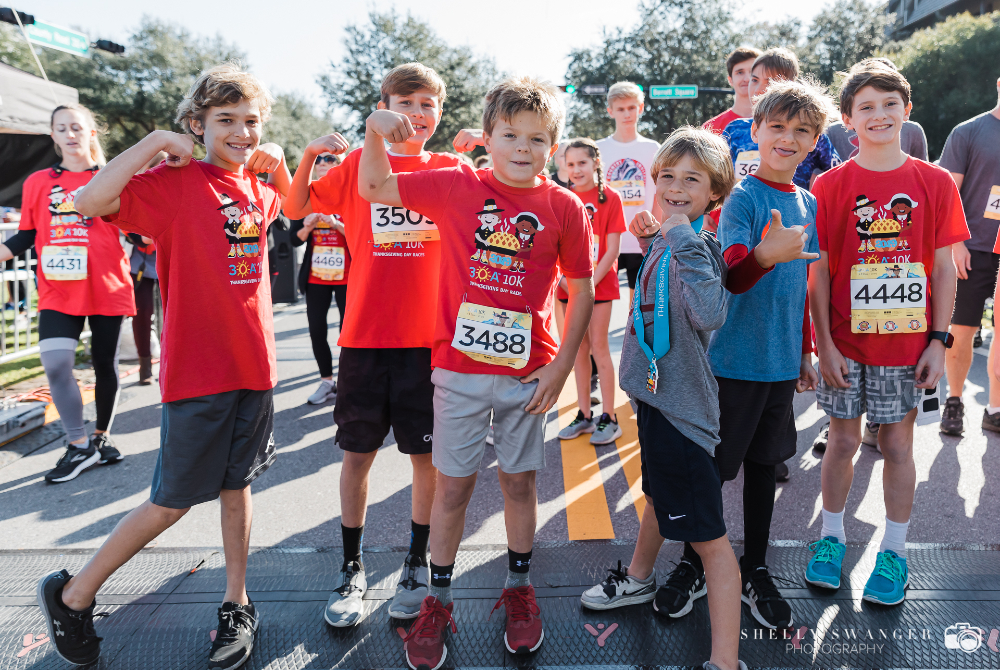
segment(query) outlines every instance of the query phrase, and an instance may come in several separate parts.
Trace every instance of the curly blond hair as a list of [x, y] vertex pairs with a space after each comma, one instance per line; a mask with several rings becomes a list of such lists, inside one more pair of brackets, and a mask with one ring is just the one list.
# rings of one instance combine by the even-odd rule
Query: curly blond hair
[[710, 201], [705, 213], [720, 207], [736, 183], [735, 173], [728, 146], [722, 138], [714, 133], [703, 129], [690, 126], [684, 126], [674, 131], [666, 140], [655, 155], [650, 171], [655, 184], [662, 169], [676, 165], [684, 156], [689, 155], [698, 166], [708, 174], [711, 188], [719, 197]]
[[178, 107], [175, 121], [186, 133], [191, 134], [198, 143], [204, 144], [203, 136], [195, 133], [191, 127], [191, 121], [196, 119], [204, 123], [204, 115], [209, 108], [238, 104], [245, 100], [257, 103], [262, 123], [269, 119], [274, 99], [268, 90], [255, 76], [244, 70], [238, 61], [230, 61], [213, 67], [202, 72]]

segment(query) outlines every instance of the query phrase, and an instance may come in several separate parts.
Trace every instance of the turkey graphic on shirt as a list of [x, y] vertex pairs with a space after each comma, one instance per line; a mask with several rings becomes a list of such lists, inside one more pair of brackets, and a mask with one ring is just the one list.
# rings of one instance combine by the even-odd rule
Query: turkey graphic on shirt
[[859, 255], [868, 254], [859, 260], [864, 263], [875, 263], [888, 261], [886, 254], [910, 251], [909, 240], [902, 236], [912, 230], [912, 212], [919, 204], [904, 193], [897, 193], [890, 198], [886, 204], [879, 205], [878, 198], [870, 199], [864, 194], [857, 195], [851, 211], [857, 219], [855, 226], [859, 236], [860, 244], [858, 250]]
[[[74, 203], [76, 195], [82, 190], [82, 186], [68, 193], [61, 185], [57, 184], [51, 188], [49, 195], [49, 204], [48, 209], [51, 215], [51, 227], [64, 226], [83, 226], [89, 228], [92, 224], [92, 219], [80, 215], [77, 211]], [[56, 237], [61, 237], [61, 234], [56, 234]]]

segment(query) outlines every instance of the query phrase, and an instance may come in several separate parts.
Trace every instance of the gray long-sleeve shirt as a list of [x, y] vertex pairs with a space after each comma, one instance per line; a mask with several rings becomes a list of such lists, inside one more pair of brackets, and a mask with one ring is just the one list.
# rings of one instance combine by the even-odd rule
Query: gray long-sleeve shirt
[[656, 394], [647, 391], [647, 370], [650, 362], [637, 341], [633, 318], [630, 313], [623, 346], [620, 367], [620, 386], [632, 398], [657, 408], [680, 432], [713, 455], [719, 440], [718, 386], [706, 356], [710, 332], [721, 327], [726, 319], [728, 294], [724, 287], [726, 264], [717, 243], [710, 243], [700, 237], [691, 226], [681, 225], [669, 230], [666, 234], [639, 240], [648, 258], [636, 285], [636, 291], [640, 292], [640, 308], [643, 319], [645, 341], [651, 345], [654, 340], [653, 312], [656, 297], [655, 272], [668, 245], [673, 253], [668, 266], [669, 326], [670, 349], [657, 363], [659, 374]]

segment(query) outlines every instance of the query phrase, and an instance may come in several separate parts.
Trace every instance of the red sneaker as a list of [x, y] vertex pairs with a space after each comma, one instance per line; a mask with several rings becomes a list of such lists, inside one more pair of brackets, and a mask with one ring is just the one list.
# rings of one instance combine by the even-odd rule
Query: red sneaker
[[446, 630], [449, 626], [454, 634], [458, 632], [452, 617], [453, 603], [443, 606], [439, 600], [433, 596], [428, 596], [422, 601], [419, 614], [404, 639], [404, 649], [408, 666], [414, 670], [438, 670], [447, 658], [447, 649], [444, 642]]
[[505, 634], [504, 638], [507, 649], [514, 654], [526, 654], [536, 651], [540, 646], [544, 638], [543, 625], [533, 586], [529, 585], [521, 587], [504, 589], [503, 593], [491, 612], [504, 605], [507, 617]]

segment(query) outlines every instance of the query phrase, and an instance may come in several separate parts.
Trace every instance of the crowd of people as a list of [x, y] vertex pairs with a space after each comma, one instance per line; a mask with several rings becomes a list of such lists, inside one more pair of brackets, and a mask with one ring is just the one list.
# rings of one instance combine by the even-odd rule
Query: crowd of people
[[[985, 301], [995, 293], [1000, 215], [1000, 106], [955, 128], [938, 166], [929, 162], [923, 130], [910, 120], [911, 85], [889, 60], [868, 58], [845, 72], [837, 101], [800, 71], [794, 53], [741, 47], [725, 62], [735, 104], [700, 128], [684, 127], [659, 140], [638, 135], [645, 94], [635, 83], [616, 82], [606, 94], [614, 135], [562, 141], [566, 110], [552, 85], [525, 76], [506, 79], [486, 94], [481, 128], [462, 130], [454, 139], [455, 154], [425, 151], [446, 110], [447, 87], [437, 72], [417, 62], [387, 72], [360, 150], [336, 132], [310, 142], [293, 177], [279, 145], [261, 143], [272, 100], [259, 80], [232, 63], [205, 70], [178, 107], [180, 134], [158, 129], [105, 166], [95, 118], [80, 105], [56, 109], [51, 130], [62, 161], [25, 182], [21, 230], [0, 247], [0, 261], [36, 247], [42, 359], [70, 444], [48, 482], [69, 481], [91, 466], [122, 460], [109, 435], [118, 389], [116, 350], [123, 317], [133, 315], [147, 342], [153, 289], [158, 285], [164, 307], [161, 443], [149, 499], [126, 516], [78, 575], [59, 570], [40, 579], [37, 597], [59, 654], [72, 664], [89, 664], [101, 655], [94, 624], [97, 591], [116, 570], [196, 504], [220, 498], [227, 583], [208, 667], [236, 668], [249, 658], [262, 617], [244, 585], [252, 515], [250, 484], [275, 462], [273, 390], [277, 375], [266, 248], [267, 227], [283, 212], [305, 254], [299, 277], [320, 381], [308, 403], [334, 403], [335, 444], [343, 453], [339, 485], [344, 562], [322, 617], [333, 628], [357, 626], [365, 616], [364, 534], [370, 473], [389, 431], [413, 465], [410, 542], [388, 614], [413, 621], [402, 642], [410, 668], [436, 670], [446, 661], [450, 635], [460, 635], [451, 588], [468, 505], [488, 442], [496, 454], [508, 541], [508, 574], [499, 603], [506, 613], [504, 644], [513, 655], [534, 652], [544, 641], [543, 617], [529, 576], [537, 515], [536, 472], [545, 466], [545, 418], [573, 370], [579, 409], [558, 437], [609, 445], [622, 435], [615, 398], [620, 387], [636, 412], [646, 506], [631, 560], [580, 596], [584, 607], [601, 610], [646, 603], [659, 615], [682, 618], [706, 594], [711, 622], [710, 670], [746, 668], [739, 656], [741, 600], [762, 627], [786, 631], [795, 615], [775, 585], [766, 561], [776, 488], [796, 450], [794, 393], [812, 390], [830, 422], [814, 447], [822, 453], [822, 530], [803, 569], [808, 584], [839, 589], [846, 544], [844, 511], [860, 443], [876, 444], [884, 457], [885, 531], [863, 599], [889, 607], [905, 600], [908, 577], [906, 537], [914, 495], [913, 431], [921, 396], [949, 378], [941, 431], [958, 435], [964, 430], [962, 391]], [[92, 332], [98, 422], [88, 437], [72, 363], [85, 317]], [[744, 551], [738, 561], [727, 535], [721, 490], [743, 470]], [[617, 378], [608, 339], [620, 268], [625, 270], [630, 306]], [[658, 578], [653, 564], [665, 539], [684, 542], [683, 557], [670, 574]], [[1000, 432], [1000, 386], [990, 353], [990, 398], [982, 428]], [[334, 301], [340, 315], [337, 372], [328, 338], [328, 313]], [[135, 243], [131, 264], [119, 240], [120, 230]], [[153, 375], [148, 349], [141, 350], [144, 381]], [[479, 147], [488, 154], [474, 162], [462, 155]], [[207, 155], [193, 161], [195, 142]]]

